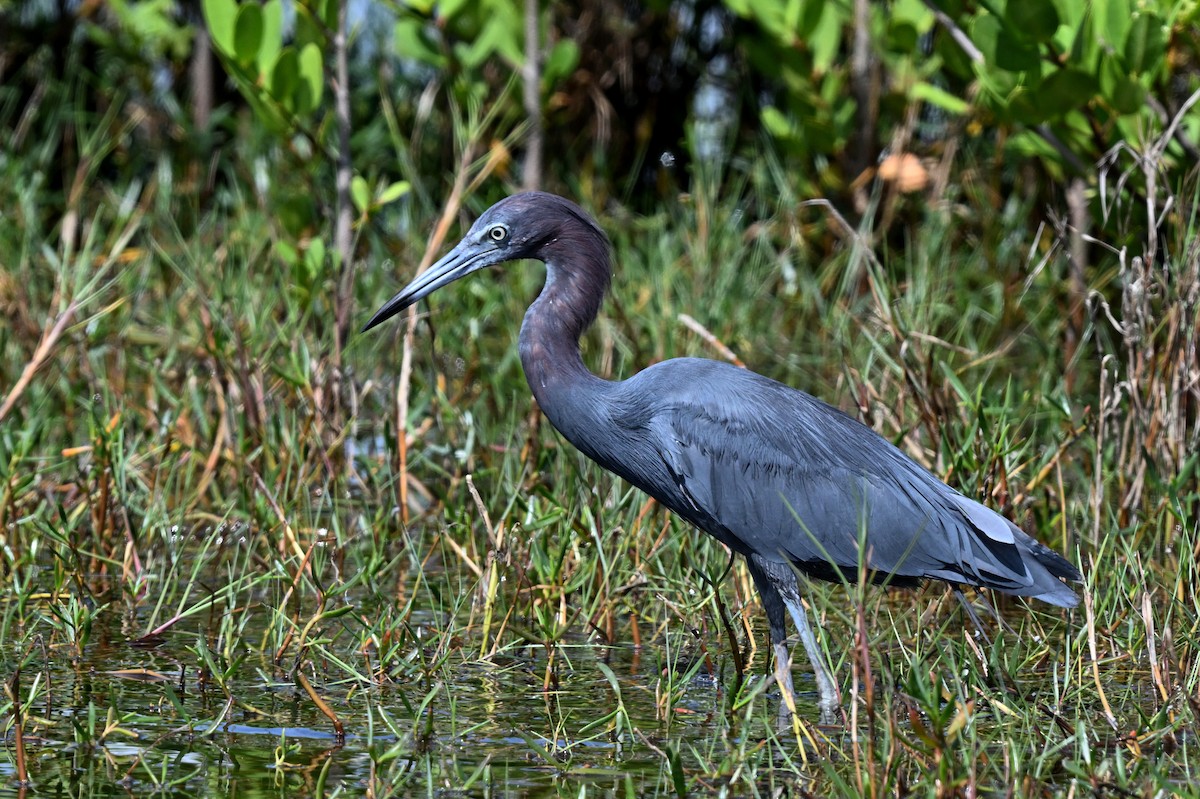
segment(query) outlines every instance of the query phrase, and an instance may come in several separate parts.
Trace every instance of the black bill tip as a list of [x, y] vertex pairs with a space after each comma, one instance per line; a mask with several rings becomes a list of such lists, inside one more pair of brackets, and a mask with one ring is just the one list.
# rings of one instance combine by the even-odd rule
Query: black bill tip
[[415, 302], [415, 298], [410, 298], [407, 292], [401, 292], [382, 306], [361, 329], [360, 333], [364, 333], [379, 325], [404, 310]]

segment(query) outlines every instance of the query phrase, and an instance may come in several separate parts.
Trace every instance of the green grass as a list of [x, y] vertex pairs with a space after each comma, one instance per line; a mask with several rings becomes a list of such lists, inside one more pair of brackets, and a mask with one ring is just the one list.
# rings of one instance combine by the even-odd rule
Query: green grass
[[[650, 218], [605, 217], [617, 254], [613, 295], [585, 344], [587, 361], [605, 377], [623, 377], [656, 360], [683, 355], [719, 356], [678, 318], [687, 313], [752, 367], [853, 412], [970, 495], [982, 497], [1084, 567], [1086, 603], [1073, 613], [999, 598], [1008, 631], [992, 623], [987, 645], [940, 586], [893, 594], [869, 587], [815, 586], [811, 599], [845, 696], [846, 730], [815, 730], [813, 697], [802, 697], [803, 728], [776, 725], [766, 633], [746, 572], [718, 547], [579, 455], [536, 415], [515, 353], [516, 324], [541, 282], [540, 265], [516, 264], [438, 292], [416, 334], [402, 473], [395, 411], [403, 323], [352, 340], [340, 366], [333, 355], [333, 268], [298, 281], [275, 253], [286, 234], [267, 208], [229, 182], [207, 206], [162, 179], [116, 187], [88, 175], [76, 209], [79, 240], [65, 245], [29, 163], [5, 161], [4, 205], [14, 211], [0, 231], [0, 396], [14, 390], [26, 365], [42, 359], [0, 426], [0, 673], [8, 679], [6, 776], [23, 767], [37, 786], [95, 793], [113, 779], [164, 793], [198, 790], [403, 795], [451, 790], [512, 795], [1158, 795], [1194, 784], [1198, 706], [1196, 404], [1173, 378], [1195, 368], [1185, 276], [1112, 311], [1140, 315], [1142, 336], [1122, 335], [1097, 311], [1068, 356], [1068, 321], [1058, 265], [1031, 273], [1028, 210], [1012, 199], [991, 224], [967, 225], [929, 209], [901, 247], [842, 232], [820, 208], [779, 207], [745, 189], [698, 193]], [[410, 275], [424, 245], [419, 234], [390, 245], [367, 236], [354, 317], [360, 322]], [[1098, 296], [1121, 292], [1115, 265], [1093, 270]], [[1195, 240], [1190, 219], [1176, 219], [1178, 259]], [[412, 230], [428, 230], [439, 209], [410, 207]], [[70, 306], [71, 315], [39, 356], [38, 343]], [[747, 679], [737, 680], [732, 646], [746, 653]]]

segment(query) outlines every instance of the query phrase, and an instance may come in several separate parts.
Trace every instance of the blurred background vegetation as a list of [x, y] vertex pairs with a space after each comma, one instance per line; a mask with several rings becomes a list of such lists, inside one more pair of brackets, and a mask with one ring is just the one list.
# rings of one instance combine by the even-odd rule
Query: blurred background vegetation
[[[0, 4], [0, 205], [3, 209], [0, 303], [10, 318], [0, 341], [14, 383], [64, 309], [80, 314], [81, 291], [107, 278], [74, 272], [75, 285], [62, 285], [61, 274], [81, 248], [111, 245], [94, 240], [102, 216], [129, 260], [170, 240], [220, 242], [232, 232], [221, 213], [253, 218], [254, 265], [299, 307], [329, 368], [339, 370], [350, 333], [390, 280], [375, 265], [419, 263], [436, 219], [448, 224], [463, 201], [476, 211], [521, 185], [559, 191], [616, 220], [695, 204], [703, 239], [706, 209], [715, 205], [747, 214], [745, 236], [771, 249], [793, 291], [795, 271], [848, 252], [852, 262], [868, 251], [891, 270], [936, 228], [939, 248], [973, 252], [971, 285], [1018, 293], [1048, 272], [1042, 307], [1055, 309], [1037, 330], [1068, 387], [1084, 379], [1087, 397], [1098, 393], [1104, 355], [1177, 386], [1165, 394], [1134, 374], [1114, 373], [1147, 414], [1170, 414], [1192, 437], [1166, 444], [1152, 423], [1126, 444], [1161, 474], [1175, 475], [1195, 443], [1194, 356], [1176, 351], [1194, 327], [1192, 230], [1200, 133], [1198, 5], [1166, 0], [898, 0], [892, 3], [749, 0], [354, 2], [6, 1]], [[839, 274], [843, 292], [866, 292], [869, 273]], [[1008, 328], [1031, 322], [1015, 302], [1003, 303]], [[13, 391], [0, 417], [20, 409]], [[1171, 308], [1184, 316], [1163, 329]]]
[[[753, 367], [853, 412], [955, 485], [986, 500], [1108, 582], [1088, 604], [1091, 663], [1150, 658], [1155, 694], [1121, 703], [1079, 684], [1080, 742], [1132, 748], [1116, 729], [1153, 730], [1145, 752], [1164, 752], [1200, 706], [1171, 703], [1178, 686], [1195, 703], [1200, 427], [1200, 194], [1200, 4], [1191, 0], [308, 0], [0, 0], [0, 549], [9, 602], [0, 621], [29, 656], [35, 635], [82, 652], [93, 618], [136, 638], [156, 631], [198, 578], [175, 580], [179, 530], [203, 538], [205, 563], [261, 579], [293, 573], [295, 593], [325, 608], [343, 574], [313, 554], [318, 539], [374, 546], [350, 571], [406, 597], [369, 619], [324, 621], [292, 595], [213, 597], [234, 611], [208, 625], [240, 625], [263, 604], [282, 604], [271, 646], [294, 655], [288, 679], [322, 661], [315, 630], [359, 653], [387, 638], [397, 651], [425, 651], [407, 626], [414, 601], [468, 613], [434, 586], [421, 600], [405, 581], [440, 557], [476, 574], [508, 568], [514, 579], [462, 587], [491, 616], [524, 620], [519, 639], [553, 645], [571, 632], [627, 642], [675, 615], [715, 631], [716, 604], [647, 606], [637, 596], [688, 597], [695, 567], [719, 574], [721, 559], [683, 530], [671, 538], [651, 507], [568, 452], [532, 411], [514, 352], [515, 327], [540, 275], [510, 274], [445, 293], [415, 346], [411, 327], [356, 339], [367, 316], [492, 201], [523, 187], [558, 191], [597, 213], [618, 255], [613, 297], [586, 342], [589, 364], [610, 378], [677, 354], [719, 356], [718, 341]], [[852, 759], [867, 779], [932, 780], [967, 790], [977, 749], [941, 738], [891, 752], [914, 758], [896, 771]], [[1029, 789], [1077, 777], [1108, 785], [1108, 765], [1054, 749]], [[259, 560], [241, 561], [207, 542], [237, 528]], [[1021, 646], [987, 655], [1002, 670], [1046, 661]], [[206, 675], [229, 668], [201, 623]], [[935, 716], [943, 694], [909, 686]], [[1022, 735], [1047, 726], [1031, 701]], [[709, 775], [729, 765], [715, 754], [695, 769]], [[826, 622], [855, 624], [818, 599]], [[489, 623], [467, 650], [490, 651]], [[409, 668], [379, 656], [387, 680]], [[741, 573], [736, 608], [752, 603]], [[479, 635], [474, 609], [458, 632]], [[1158, 778], [1178, 778], [1168, 757]]]

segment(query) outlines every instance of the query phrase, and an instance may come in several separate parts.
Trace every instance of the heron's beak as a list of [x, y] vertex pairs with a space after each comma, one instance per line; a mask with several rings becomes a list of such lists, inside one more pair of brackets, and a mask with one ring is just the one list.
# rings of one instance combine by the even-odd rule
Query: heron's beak
[[492, 264], [495, 260], [496, 249], [464, 240], [445, 256], [416, 277], [412, 282], [381, 307], [364, 326], [362, 332], [372, 329], [440, 288], [473, 272]]

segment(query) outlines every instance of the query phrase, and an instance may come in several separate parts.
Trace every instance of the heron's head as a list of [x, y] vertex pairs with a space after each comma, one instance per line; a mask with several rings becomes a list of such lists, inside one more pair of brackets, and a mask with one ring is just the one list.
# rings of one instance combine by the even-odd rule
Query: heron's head
[[556, 195], [540, 192], [525, 192], [501, 200], [481, 215], [458, 244], [379, 309], [363, 328], [364, 333], [442, 287], [476, 271], [508, 261], [534, 259], [551, 262], [559, 252], [574, 258], [593, 256], [597, 262], [603, 261], [606, 285], [608, 265], [607, 239], [595, 222], [577, 205]]

